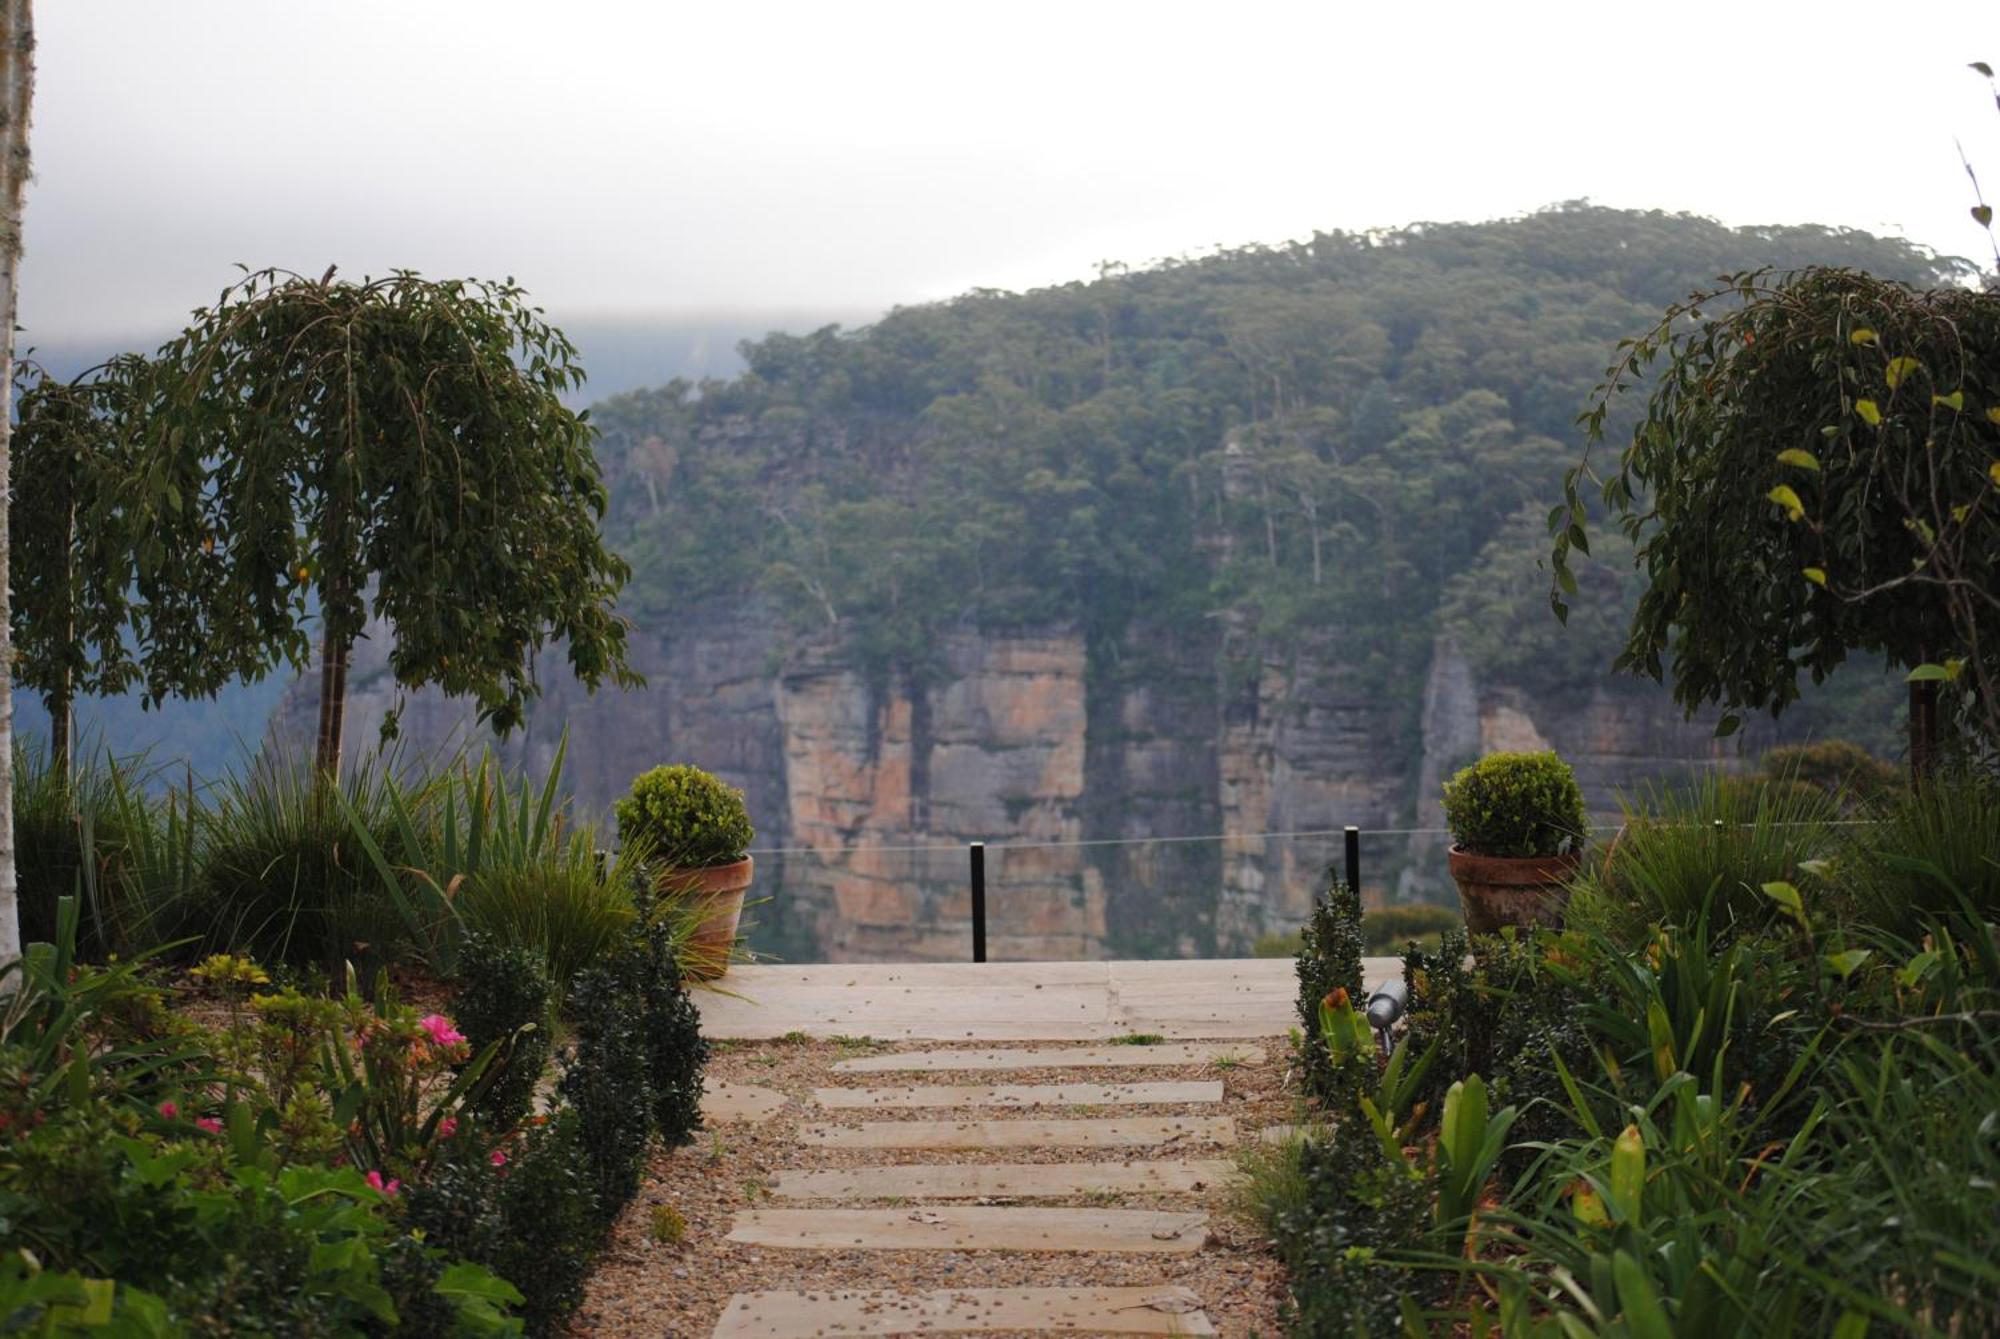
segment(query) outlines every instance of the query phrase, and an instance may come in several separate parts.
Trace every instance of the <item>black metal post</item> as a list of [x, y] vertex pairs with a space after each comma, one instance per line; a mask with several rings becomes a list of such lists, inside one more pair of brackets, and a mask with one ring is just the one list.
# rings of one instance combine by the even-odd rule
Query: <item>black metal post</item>
[[1349, 825], [1344, 828], [1345, 868], [1346, 879], [1349, 886], [1358, 896], [1360, 891], [1360, 831], [1357, 826]]
[[983, 963], [987, 960], [986, 924], [985, 843], [974, 840], [969, 847], [972, 929], [973, 936], [972, 959], [974, 963]]

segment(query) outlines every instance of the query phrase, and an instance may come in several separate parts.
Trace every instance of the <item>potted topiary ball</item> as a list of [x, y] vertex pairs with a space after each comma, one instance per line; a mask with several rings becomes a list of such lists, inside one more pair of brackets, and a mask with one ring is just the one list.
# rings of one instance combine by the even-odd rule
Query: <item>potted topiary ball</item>
[[1559, 924], [1568, 882], [1576, 870], [1588, 832], [1588, 812], [1571, 768], [1553, 752], [1493, 754], [1462, 770], [1444, 785], [1443, 810], [1454, 843], [1448, 854], [1450, 870], [1459, 890], [1468, 931], [1491, 934], [1503, 927]]
[[627, 796], [614, 806], [622, 843], [649, 851], [661, 894], [691, 901], [697, 918], [683, 955], [686, 974], [706, 980], [726, 973], [755, 863], [747, 852], [754, 835], [742, 792], [693, 765], [657, 766], [635, 779]]

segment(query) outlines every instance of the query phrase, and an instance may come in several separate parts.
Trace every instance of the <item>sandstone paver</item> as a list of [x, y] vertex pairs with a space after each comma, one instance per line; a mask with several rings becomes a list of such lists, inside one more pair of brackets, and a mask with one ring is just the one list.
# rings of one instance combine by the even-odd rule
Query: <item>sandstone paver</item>
[[816, 1103], [826, 1109], [893, 1109], [981, 1107], [1114, 1106], [1217, 1103], [1223, 1099], [1224, 1087], [1220, 1081], [1194, 1081], [1190, 1082], [1072, 1083], [1049, 1085], [1013, 1085], [921, 1086], [886, 1088], [817, 1088], [813, 1095]]
[[885, 1291], [779, 1291], [739, 1294], [731, 1301], [714, 1333], [715, 1339], [815, 1339], [819, 1337], [988, 1332], [998, 1329], [1119, 1334], [1208, 1336], [1216, 1333], [1194, 1291], [1178, 1286], [1143, 1288], [971, 1288], [912, 1293]]
[[1131, 1193], [1198, 1193], [1226, 1182], [1236, 1175], [1235, 1164], [1224, 1160], [1137, 1160], [1122, 1162], [1073, 1162], [1010, 1164], [972, 1163], [929, 1165], [901, 1164], [852, 1169], [803, 1170], [782, 1172], [771, 1187], [777, 1198], [823, 1200], [1038, 1198]]
[[906, 1071], [978, 1071], [1068, 1067], [1085, 1068], [1165, 1068], [1198, 1064], [1263, 1065], [1268, 1058], [1261, 1046], [1226, 1042], [1164, 1042], [1156, 1044], [1082, 1045], [1059, 1048], [994, 1048], [982, 1050], [930, 1050], [904, 1051], [837, 1061], [832, 1068], [837, 1073], [880, 1073]]
[[1033, 1119], [977, 1121], [882, 1121], [850, 1126], [824, 1124], [803, 1126], [799, 1132], [799, 1144], [810, 1147], [862, 1149], [869, 1148], [995, 1149], [1037, 1147], [1161, 1147], [1204, 1144], [1231, 1145], [1237, 1136], [1234, 1121], [1226, 1117], [1130, 1117], [1095, 1119]]
[[739, 1214], [727, 1240], [770, 1247], [837, 1250], [992, 1250], [1187, 1254], [1199, 1250], [1208, 1238], [1206, 1214], [1155, 1210], [994, 1206], [948, 1206], [935, 1208], [891, 1209], [824, 1208], [751, 1210]]

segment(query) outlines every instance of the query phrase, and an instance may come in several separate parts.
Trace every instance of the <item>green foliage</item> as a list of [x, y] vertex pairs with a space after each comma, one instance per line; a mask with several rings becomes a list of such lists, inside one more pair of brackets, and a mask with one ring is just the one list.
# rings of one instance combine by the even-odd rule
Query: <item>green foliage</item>
[[[802, 643], [828, 637], [875, 671], [930, 669], [944, 629], [1064, 623], [1113, 648], [1136, 617], [1196, 645], [1208, 644], [1222, 609], [1279, 643], [1338, 627], [1342, 668], [1411, 714], [1435, 633], [1472, 630], [1438, 606], [1458, 573], [1498, 588], [1485, 548], [1524, 506], [1546, 503], [1558, 486], [1576, 409], [1596, 381], [1608, 345], [1700, 282], [1750, 264], [1844, 264], [1927, 284], [1951, 269], [1907, 244], [1821, 228], [1732, 230], [1692, 217], [1567, 206], [1500, 223], [1434, 224], [1377, 234], [1326, 233], [1285, 246], [1246, 248], [1019, 295], [977, 291], [950, 302], [900, 308], [865, 330], [772, 336], [746, 346], [747, 372], [726, 382], [682, 383], [612, 399], [596, 410], [612, 504], [606, 528], [636, 571], [624, 605], [649, 626], [682, 626], [747, 601], [777, 608]], [[1607, 664], [1621, 641], [1610, 626], [1578, 646], [1576, 664]]]
[[512, 1129], [528, 1116], [537, 1084], [545, 1070], [550, 1050], [552, 1013], [550, 984], [540, 955], [518, 945], [506, 945], [477, 932], [466, 938], [460, 961], [460, 984], [453, 1003], [458, 1022], [475, 1052], [497, 1045], [492, 1083], [472, 1106], [481, 1123], [493, 1129]]
[[701, 868], [732, 863], [743, 858], [755, 836], [741, 792], [694, 766], [683, 764], [657, 767], [635, 778], [628, 794], [614, 806], [622, 843], [637, 844], [668, 865], [686, 868]]
[[[204, 825], [200, 882], [191, 905], [181, 909], [183, 920], [210, 950], [245, 949], [264, 961], [317, 965], [336, 973], [347, 959], [380, 963], [411, 943], [393, 883], [385, 882], [369, 851], [369, 842], [395, 866], [414, 863], [399, 841], [398, 806], [413, 803], [383, 763], [365, 763], [330, 788], [304, 759], [268, 755], [218, 784], [218, 795]], [[356, 828], [370, 833], [368, 843], [355, 838]], [[420, 789], [413, 801], [420, 807], [428, 801]]]
[[[173, 518], [156, 513], [126, 485], [136, 459], [126, 407], [148, 372], [144, 359], [126, 354], [63, 384], [28, 359], [14, 362], [16, 418], [9, 443], [14, 481], [8, 505], [8, 565], [15, 682], [41, 693], [56, 724], [58, 771], [66, 761], [70, 705], [78, 694], [115, 694], [131, 686], [140, 675], [126, 633], [135, 598], [150, 599], [155, 590], [137, 587], [133, 556], [137, 538], [169, 525]], [[185, 692], [200, 691], [205, 685], [175, 680], [177, 667], [162, 665], [163, 678]], [[176, 572], [167, 568], [154, 579], [172, 581]]]
[[684, 984], [680, 961], [681, 928], [669, 899], [644, 892], [639, 923], [630, 945], [617, 961], [638, 1004], [640, 1029], [647, 1056], [647, 1075], [657, 1133], [670, 1150], [690, 1142], [701, 1121], [702, 1072], [709, 1054], [709, 1044], [701, 1035], [700, 1014]]
[[[317, 1101], [374, 1126], [379, 1111], [410, 1104], [421, 1081], [333, 1096], [320, 1086], [329, 1023], [344, 1039], [348, 1020], [331, 1003], [286, 996], [258, 1002], [276, 1018], [268, 1032], [235, 1027], [220, 1037], [185, 1024], [148, 1039], [161, 1018], [130, 1006], [151, 997], [131, 964], [98, 970], [74, 964], [75, 903], [65, 900], [59, 911], [59, 938], [0, 971], [0, 1130], [0, 1212], [11, 1246], [0, 1266], [0, 1290], [10, 1322], [135, 1334], [367, 1334], [398, 1326], [416, 1334], [500, 1334], [518, 1330], [506, 1313], [520, 1297], [503, 1281], [405, 1234], [393, 1211], [394, 1185], [349, 1166], [329, 1166], [286, 1136], [301, 1105]], [[209, 976], [248, 988], [262, 973], [233, 958], [210, 964]], [[30, 1277], [36, 1268], [73, 1277], [80, 1287], [57, 1290]], [[379, 1015], [399, 1051], [411, 1052], [397, 1016]], [[383, 1076], [373, 1062], [365, 1064], [370, 1086]], [[219, 1121], [195, 1115], [205, 1107], [223, 1112]], [[187, 1110], [162, 1091], [182, 1092]], [[13, 1247], [33, 1251], [33, 1267]]]
[[1598, 925], [1630, 942], [1651, 922], [1686, 928], [1705, 914], [1719, 931], [1767, 926], [1778, 912], [1760, 890], [1768, 882], [1799, 882], [1812, 861], [1832, 854], [1840, 811], [1835, 797], [1815, 787], [1737, 785], [1711, 773], [1686, 786], [1650, 786], [1626, 809], [1624, 826], [1603, 862], [1581, 871], [1571, 898], [1570, 921]]
[[342, 658], [372, 613], [393, 628], [392, 673], [406, 690], [431, 685], [476, 699], [481, 719], [504, 731], [518, 725], [537, 689], [532, 660], [547, 640], [559, 640], [572, 670], [584, 684], [638, 682], [624, 664], [625, 626], [610, 607], [629, 570], [602, 545], [597, 525], [607, 503], [588, 424], [561, 401], [584, 380], [571, 344], [511, 282], [429, 281], [407, 271], [359, 283], [266, 270], [246, 274], [157, 353], [141, 417], [150, 463], [134, 487], [200, 527], [201, 545], [175, 550], [162, 537], [140, 536], [136, 560], [141, 585], [177, 568], [182, 586], [141, 611], [149, 696], [175, 691], [165, 667], [195, 665], [211, 680], [260, 676], [281, 660], [303, 670], [312, 651], [305, 628], [315, 614], [326, 646]]
[[577, 1131], [602, 1229], [609, 1226], [637, 1191], [656, 1116], [649, 1072], [651, 1056], [641, 1011], [625, 964], [615, 963], [587, 968], [572, 983], [567, 1004], [573, 1031], [573, 1050], [562, 1058], [558, 1093], [576, 1111]]
[[1303, 1056], [1307, 1092], [1329, 1098], [1350, 1090], [1345, 1069], [1335, 1066], [1319, 1026], [1324, 1002], [1338, 990], [1345, 997], [1358, 997], [1362, 991], [1361, 963], [1363, 944], [1359, 891], [1347, 886], [1332, 869], [1328, 871], [1326, 889], [1315, 902], [1313, 913], [1302, 932], [1302, 943], [1295, 966], [1299, 984], [1297, 1008], [1303, 1031]]
[[1759, 761], [1759, 775], [1769, 783], [1814, 786], [1851, 805], [1867, 803], [1893, 795], [1904, 786], [1903, 774], [1892, 764], [1848, 740], [1830, 739], [1808, 744], [1776, 747], [1767, 751]]
[[1516, 857], [1547, 856], [1580, 849], [1588, 843], [1589, 817], [1572, 769], [1552, 752], [1533, 753], [1493, 753], [1459, 772], [1444, 784], [1443, 811], [1455, 844], [1464, 851], [1483, 855]]
[[1364, 912], [1362, 928], [1366, 950], [1373, 954], [1395, 954], [1410, 942], [1444, 934], [1463, 927], [1463, 918], [1459, 909], [1426, 903], [1406, 903], [1374, 908]]
[[1990, 773], [1962, 770], [1937, 776], [1917, 788], [1893, 794], [1869, 812], [1874, 822], [1847, 830], [1848, 839], [1836, 859], [1835, 884], [1865, 922], [1911, 936], [1920, 935], [1930, 921], [1954, 919], [1968, 911], [1976, 921], [2000, 922], [2000, 782]]
[[1291, 1333], [1316, 1339], [1344, 1339], [1358, 1335], [1390, 1336], [1398, 1332], [1403, 1297], [1430, 1292], [1424, 1280], [1389, 1262], [1395, 1252], [1415, 1250], [1425, 1239], [1431, 1223], [1433, 1191], [1426, 1174], [1400, 1156], [1390, 1156], [1376, 1139], [1339, 1137], [1303, 1143], [1299, 1152], [1299, 1174], [1304, 1186], [1300, 1204], [1275, 1212], [1275, 1244], [1290, 1272], [1292, 1291]]
[[499, 1165], [476, 1144], [469, 1142], [438, 1161], [425, 1181], [404, 1191], [406, 1220], [445, 1250], [481, 1264], [510, 1281], [524, 1297], [521, 1314], [531, 1335], [562, 1333], [562, 1325], [582, 1301], [583, 1287], [604, 1236], [603, 1221], [579, 1132], [579, 1117], [573, 1109], [561, 1108], [544, 1123], [529, 1125]]
[[[1602, 485], [1603, 502], [1633, 546], [1645, 580], [1619, 666], [1660, 680], [1670, 666], [1675, 698], [1689, 709], [1721, 702], [1724, 733], [1750, 708], [1780, 712], [1798, 697], [1802, 673], [1817, 683], [1855, 651], [1879, 652], [1901, 671], [1932, 665], [1935, 677], [1978, 683], [1979, 719], [1989, 741], [2000, 737], [1994, 693], [2000, 612], [1981, 594], [2000, 559], [2000, 523], [1990, 471], [2000, 435], [2000, 293], [1959, 286], [1919, 289], [1850, 269], [1817, 267], [1781, 273], [1745, 272], [1671, 307], [1646, 336], [1625, 341], [1583, 419], [1592, 446], [1602, 441], [1612, 400], [1643, 377], [1650, 394], [1643, 416]], [[1593, 475], [1588, 451], [1565, 478], [1564, 502], [1550, 514], [1557, 610], [1574, 580], [1569, 554], [1585, 549], [1583, 488]]]
[[628, 869], [622, 859], [610, 871], [600, 871], [590, 847], [579, 844], [566, 853], [526, 867], [491, 866], [464, 885], [456, 904], [468, 927], [500, 944], [534, 951], [560, 1005], [564, 991], [579, 971], [617, 951], [631, 934], [635, 916]]
[[56, 932], [55, 915], [59, 898], [79, 897], [83, 910], [79, 949], [91, 958], [151, 943], [155, 898], [171, 891], [150, 885], [148, 855], [156, 848], [165, 817], [146, 796], [144, 762], [86, 749], [82, 763], [67, 775], [40, 746], [17, 744], [13, 754], [14, 801], [13, 813], [16, 884], [22, 941], [52, 941]]

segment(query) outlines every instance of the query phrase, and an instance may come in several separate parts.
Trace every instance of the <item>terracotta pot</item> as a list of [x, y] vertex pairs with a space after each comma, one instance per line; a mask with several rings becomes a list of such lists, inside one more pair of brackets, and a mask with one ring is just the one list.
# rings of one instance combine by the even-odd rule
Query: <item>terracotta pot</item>
[[724, 865], [701, 868], [664, 867], [657, 874], [657, 888], [664, 895], [693, 902], [700, 908], [700, 919], [689, 940], [682, 966], [687, 976], [704, 981], [726, 975], [747, 891], [753, 880], [754, 858], [746, 856], [742, 860]]
[[1454, 846], [1448, 853], [1449, 869], [1459, 889], [1463, 914], [1470, 933], [1494, 933], [1504, 926], [1557, 926], [1567, 897], [1566, 885], [1578, 867], [1582, 855], [1576, 852], [1553, 856], [1510, 857], [1473, 854]]

